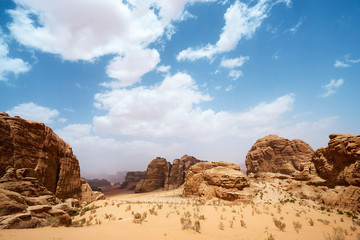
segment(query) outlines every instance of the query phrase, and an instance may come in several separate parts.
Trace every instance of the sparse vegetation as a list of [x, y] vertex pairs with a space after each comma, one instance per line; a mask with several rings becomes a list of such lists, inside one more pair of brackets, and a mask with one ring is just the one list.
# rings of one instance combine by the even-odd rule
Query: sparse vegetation
[[330, 235], [328, 232], [325, 236], [325, 238], [327, 240], [345, 240], [345, 231], [341, 228], [339, 227], [335, 227], [337, 228], [333, 228], [333, 234]]
[[281, 231], [285, 231], [286, 225], [286, 224], [275, 218], [273, 218], [273, 221], [276, 227]]
[[141, 214], [137, 212], [138, 213], [133, 214], [133, 222], [139, 224], [140, 224], [145, 220], [147, 216], [147, 212], [145, 212], [142, 214]]
[[299, 222], [298, 221], [294, 221], [293, 224], [294, 228], [297, 233], [299, 233], [299, 231], [302, 227], [302, 224]]

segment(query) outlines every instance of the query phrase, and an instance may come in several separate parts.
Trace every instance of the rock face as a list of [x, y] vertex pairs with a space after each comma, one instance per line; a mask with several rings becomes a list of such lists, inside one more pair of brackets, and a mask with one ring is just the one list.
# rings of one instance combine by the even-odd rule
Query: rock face
[[[134, 190], [136, 185], [138, 183], [143, 179], [144, 179], [146, 175], [146, 171], [131, 171], [126, 173], [125, 181], [121, 184], [120, 189], [125, 189], [132, 190], [130, 189]], [[133, 187], [134, 189], [132, 189]]]
[[330, 140], [327, 147], [318, 149], [312, 158], [312, 162], [314, 163], [317, 172], [320, 177], [326, 180], [327, 185], [349, 185], [360, 186], [360, 135], [340, 134], [332, 134], [329, 136]]
[[165, 181], [169, 173], [171, 164], [167, 162], [165, 158], [163, 158], [157, 157], [156, 159], [152, 160], [148, 166], [145, 179], [141, 180], [137, 185], [135, 189], [136, 194], [137, 193], [144, 192], [150, 192], [164, 187]]
[[18, 117], [10, 117], [5, 113], [0, 113], [0, 178], [4, 176], [8, 168], [13, 168], [17, 169], [28, 168], [35, 170], [35, 176], [41, 185], [42, 184], [51, 192], [61, 199], [72, 198], [79, 198], [81, 194], [80, 172], [79, 163], [72, 151], [71, 147], [60, 138], [48, 127], [42, 123], [24, 120]]
[[199, 160], [194, 157], [186, 155], [185, 155], [180, 159], [175, 159], [172, 166], [168, 177], [165, 182], [165, 188], [169, 189], [169, 190], [177, 188], [185, 182], [186, 173], [187, 173], [190, 167], [199, 162]]
[[242, 189], [249, 186], [249, 178], [241, 171], [239, 166], [233, 163], [225, 162], [200, 162], [191, 167], [186, 177], [183, 194], [184, 197], [197, 196], [202, 197], [208, 200], [214, 197], [226, 200], [235, 200], [239, 199], [248, 200], [249, 197], [242, 193]]
[[90, 186], [93, 191], [100, 191], [101, 189], [101, 187], [110, 187], [111, 185], [111, 183], [105, 179], [85, 179]]
[[[15, 228], [31, 228], [52, 225], [61, 225], [70, 226], [72, 221], [70, 215], [76, 212], [79, 205], [79, 200], [88, 201], [83, 195], [82, 190], [83, 186], [89, 186], [86, 182], [80, 178], [79, 162], [73, 153], [71, 147], [60, 138], [48, 127], [42, 123], [24, 120], [18, 117], [10, 117], [5, 113], [0, 113], [0, 229]], [[100, 197], [94, 194], [91, 189], [86, 192], [93, 199]], [[62, 200], [66, 202], [62, 204]]]
[[314, 151], [308, 144], [301, 140], [296, 139], [291, 141], [287, 139], [279, 137], [276, 135], [268, 135], [268, 136], [258, 139], [247, 154], [245, 162], [247, 169], [247, 173], [271, 172], [276, 173], [280, 173], [290, 175], [302, 173], [311, 174], [315, 174], [315, 170], [311, 160]]
[[178, 187], [184, 183], [186, 174], [190, 167], [196, 163], [201, 161], [189, 155], [185, 155], [180, 159], [176, 159], [173, 161], [173, 165], [164, 159], [159, 157], [155, 159], [149, 164], [147, 169], [145, 178], [139, 182], [136, 186], [135, 191], [136, 193], [153, 191], [159, 189], [173, 189]]
[[69, 214], [75, 213], [78, 209], [66, 205], [60, 210], [56, 210], [58, 206], [63, 204], [59, 199], [34, 177], [36, 173], [34, 169], [28, 168], [14, 169], [16, 168], [8, 168], [4, 176], [0, 178], [0, 229], [17, 228], [33, 228], [43, 226], [51, 225], [49, 219], [54, 219], [57, 225], [64, 225], [68, 226], [72, 223]]

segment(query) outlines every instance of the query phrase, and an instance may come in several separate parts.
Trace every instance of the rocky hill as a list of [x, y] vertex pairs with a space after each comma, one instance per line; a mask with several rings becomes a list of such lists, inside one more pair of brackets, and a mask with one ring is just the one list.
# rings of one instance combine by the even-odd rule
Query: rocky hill
[[144, 179], [146, 175], [146, 171], [130, 171], [126, 173], [125, 181], [121, 184], [120, 189], [124, 189], [133, 190], [135, 189], [136, 185], [137, 184], [143, 179]]
[[308, 144], [301, 140], [290, 140], [274, 135], [268, 135], [268, 136], [258, 139], [248, 152], [245, 162], [247, 169], [247, 173], [254, 173], [265, 172], [280, 173], [290, 175], [298, 174], [304, 172], [311, 174], [315, 174], [315, 168], [311, 161], [314, 151]]

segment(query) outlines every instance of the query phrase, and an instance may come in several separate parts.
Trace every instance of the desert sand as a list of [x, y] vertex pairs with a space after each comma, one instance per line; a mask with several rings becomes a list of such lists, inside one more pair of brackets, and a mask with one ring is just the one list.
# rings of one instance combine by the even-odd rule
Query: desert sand
[[[72, 239], [76, 240], [127, 239], [235, 239], [281, 239], [285, 240], [294, 239], [360, 239], [360, 230], [359, 221], [339, 212], [325, 208], [312, 202], [293, 198], [289, 193], [280, 190], [276, 187], [266, 183], [258, 183], [264, 191], [257, 195], [251, 204], [230, 202], [216, 199], [204, 201], [194, 198], [182, 198], [182, 188], [169, 191], [157, 191], [149, 193], [112, 195], [103, 200], [94, 202], [82, 207], [82, 212], [73, 218], [73, 224], [78, 226], [66, 227], [49, 227], [33, 229], [22, 229], [0, 230], [0, 239], [13, 240], [49, 240]], [[273, 219], [278, 219], [281, 224], [287, 224], [282, 231], [276, 226]], [[283, 199], [291, 199], [291, 201], [280, 201]]]

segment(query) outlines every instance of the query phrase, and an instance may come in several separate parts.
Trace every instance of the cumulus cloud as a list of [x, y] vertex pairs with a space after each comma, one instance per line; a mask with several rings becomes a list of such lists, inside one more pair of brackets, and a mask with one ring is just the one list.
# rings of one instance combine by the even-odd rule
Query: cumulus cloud
[[[19, 58], [12, 58], [8, 56], [9, 54], [9, 50], [8, 46], [0, 36], [0, 81], [7, 81], [8, 79], [8, 75], [13, 73], [16, 77], [19, 74], [24, 73], [30, 70], [31, 68], [30, 64], [26, 62]], [[0, 30], [0, 34], [2, 34], [1, 28]]]
[[20, 104], [7, 111], [6, 111], [9, 115], [14, 116], [19, 116], [27, 120], [30, 120], [42, 122], [46, 124], [50, 124], [59, 116], [59, 112], [55, 109], [51, 109], [46, 107], [40, 106], [32, 102], [28, 102], [30, 103], [26, 103]]
[[[159, 61], [159, 55], [154, 49], [146, 49], [150, 44], [156, 42], [161, 36], [175, 33], [171, 22], [184, 20], [192, 14], [184, 11], [185, 5], [197, 2], [207, 2], [211, 0], [176, 0], [172, 1], [162, 0], [151, 0], [145, 1], [131, 0], [127, 1], [109, 0], [98, 1], [94, 0], [54, 0], [50, 2], [45, 0], [15, 0], [16, 8], [8, 11], [13, 21], [7, 25], [11, 33], [18, 42], [26, 46], [45, 52], [60, 55], [63, 59], [73, 61], [81, 60], [90, 61], [102, 56], [110, 54], [118, 55], [112, 59], [107, 67], [106, 71], [110, 77], [119, 81], [103, 84], [112, 87], [119, 87], [128, 86], [140, 81], [142, 75], [154, 69]], [[26, 70], [25, 65], [17, 60], [18, 73]], [[145, 61], [146, 57], [150, 61]]]
[[138, 49], [132, 51], [124, 56], [118, 56], [112, 59], [106, 69], [108, 76], [118, 80], [108, 83], [102, 83], [103, 86], [114, 87], [125, 87], [130, 86], [136, 83], [141, 81], [141, 77], [148, 72], [154, 69], [156, 65], [160, 62], [160, 56], [158, 52], [154, 49]]
[[118, 89], [100, 93], [95, 96], [95, 105], [98, 109], [107, 111], [107, 115], [94, 117], [93, 122], [95, 131], [100, 134], [108, 134], [127, 135], [145, 137], [177, 137], [184, 138], [189, 137], [209, 140], [238, 133], [242, 133], [246, 127], [251, 126], [263, 127], [265, 125], [277, 120], [283, 113], [291, 110], [295, 99], [293, 94], [289, 94], [278, 98], [272, 102], [268, 103], [263, 102], [243, 112], [230, 112], [222, 111], [216, 112], [210, 109], [203, 110], [200, 106], [203, 102], [211, 101], [213, 99], [209, 95], [200, 91], [197, 86], [195, 80], [185, 73], [179, 73], [172, 76], [166, 76], [162, 83], [157, 85], [147, 87], [143, 86], [130, 89]]
[[227, 68], [231, 68], [242, 67], [245, 62], [249, 60], [249, 57], [247, 56], [239, 56], [241, 57], [229, 59], [223, 58], [220, 64], [220, 66]]
[[236, 2], [228, 8], [224, 16], [225, 21], [225, 25], [223, 28], [219, 38], [215, 45], [211, 44], [210, 43], [203, 47], [194, 48], [190, 47], [187, 49], [180, 52], [177, 57], [177, 61], [186, 60], [193, 61], [202, 58], [212, 59], [215, 54], [231, 51], [237, 46], [238, 42], [244, 38], [249, 39], [252, 37], [255, 32], [260, 26], [266, 17], [268, 17], [270, 11], [275, 4], [282, 3], [290, 4], [290, 0], [280, 0], [276, 1], [270, 0], [259, 0], [255, 5], [251, 6], [239, 1]]
[[169, 73], [169, 72], [171, 68], [171, 66], [170, 65], [164, 66], [166, 65], [160, 65], [162, 66], [157, 67], [157, 71], [160, 72]]
[[335, 60], [334, 67], [339, 68], [344, 68], [351, 67], [353, 64], [360, 63], [360, 59], [350, 59], [350, 54], [346, 54], [348, 55], [345, 55], [343, 59], [344, 59], [343, 61], [339, 60]]
[[325, 98], [330, 96], [331, 95], [335, 94], [337, 89], [339, 89], [342, 84], [344, 83], [344, 79], [339, 79], [337, 80], [333, 79], [327, 84], [322, 86], [323, 90], [324, 88], [326, 92], [319, 96]]

